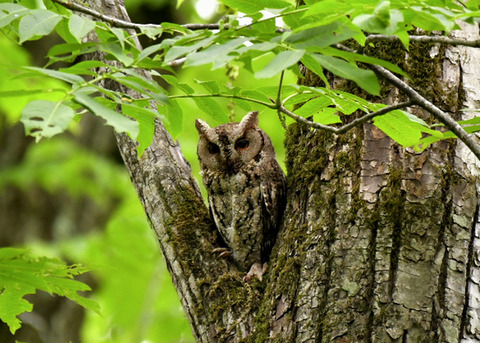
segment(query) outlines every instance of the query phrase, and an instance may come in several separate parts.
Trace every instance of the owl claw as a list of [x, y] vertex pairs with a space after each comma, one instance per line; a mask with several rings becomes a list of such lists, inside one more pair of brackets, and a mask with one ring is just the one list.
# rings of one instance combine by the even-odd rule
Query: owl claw
[[212, 250], [212, 251], [214, 254], [218, 254], [218, 257], [222, 258], [226, 258], [231, 256], [231, 251], [226, 248], [220, 247]]
[[262, 280], [263, 275], [267, 268], [267, 263], [262, 264], [260, 263], [254, 263], [251, 267], [247, 274], [243, 277], [243, 281], [246, 282], [250, 282], [255, 275], [257, 277], [259, 281], [263, 281]]

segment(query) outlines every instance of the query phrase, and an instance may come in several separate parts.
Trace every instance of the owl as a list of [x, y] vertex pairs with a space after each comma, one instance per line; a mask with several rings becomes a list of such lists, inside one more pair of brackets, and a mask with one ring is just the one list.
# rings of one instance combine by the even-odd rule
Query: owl
[[227, 246], [234, 261], [241, 270], [248, 271], [246, 278], [251, 274], [257, 275], [260, 279], [267, 262], [281, 222], [285, 205], [286, 185], [285, 176], [276, 159], [273, 145], [268, 135], [258, 127], [258, 112], [250, 112], [238, 123], [228, 123], [212, 128], [204, 121], [197, 119], [195, 125], [199, 134], [198, 155], [202, 171], [203, 181], [208, 193], [209, 209], [217, 229]]

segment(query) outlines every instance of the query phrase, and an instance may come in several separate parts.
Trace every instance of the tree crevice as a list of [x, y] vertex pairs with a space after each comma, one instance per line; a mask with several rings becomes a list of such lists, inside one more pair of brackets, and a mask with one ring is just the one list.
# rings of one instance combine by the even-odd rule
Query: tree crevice
[[465, 336], [466, 328], [470, 321], [468, 314], [469, 310], [471, 310], [470, 305], [470, 295], [472, 291], [471, 284], [476, 281], [472, 279], [473, 269], [475, 262], [479, 253], [476, 250], [476, 246], [475, 242], [478, 238], [476, 235], [479, 222], [480, 203], [477, 201], [471, 227], [471, 232], [470, 239], [468, 247], [468, 260], [466, 268], [465, 296], [465, 300], [461, 317], [459, 331], [458, 341], [460, 342]]

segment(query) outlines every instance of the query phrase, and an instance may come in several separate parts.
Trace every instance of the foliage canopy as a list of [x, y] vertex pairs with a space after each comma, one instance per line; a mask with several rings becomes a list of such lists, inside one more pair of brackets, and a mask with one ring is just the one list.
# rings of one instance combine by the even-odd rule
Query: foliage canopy
[[[353, 3], [341, 0], [305, 1], [306, 5], [298, 6], [282, 0], [264, 0], [260, 1], [224, 0], [224, 4], [244, 14], [227, 16], [217, 25], [163, 23], [142, 25], [129, 23], [106, 17], [77, 5], [75, 14], [65, 8], [72, 6], [57, 0], [45, 1], [44, 8], [28, 8], [19, 3], [0, 3], [0, 26], [9, 36], [21, 42], [38, 39], [55, 31], [63, 38], [64, 43], [55, 45], [48, 53], [49, 62], [44, 68], [27, 67], [17, 77], [47, 76], [65, 82], [67, 87], [50, 89], [15, 89], [1, 92], [0, 97], [22, 97], [28, 94], [58, 93], [55, 100], [39, 99], [27, 104], [21, 114], [27, 133], [39, 139], [55, 135], [67, 129], [70, 122], [87, 110], [102, 118], [118, 132], [125, 132], [139, 142], [139, 154], [148, 147], [153, 137], [155, 118], [161, 118], [174, 137], [182, 130], [182, 107], [178, 104], [182, 99], [191, 98], [201, 110], [218, 122], [227, 121], [228, 111], [217, 103], [217, 98], [228, 98], [245, 111], [255, 106], [264, 106], [296, 118], [313, 116], [319, 127], [341, 123], [340, 115], [349, 115], [357, 111], [370, 114], [387, 106], [375, 102], [379, 95], [380, 86], [376, 72], [364, 66], [380, 66], [400, 76], [408, 77], [397, 65], [361, 53], [364, 46], [375, 46], [374, 38], [396, 36], [408, 50], [412, 30], [419, 28], [427, 32], [441, 31], [447, 34], [458, 27], [455, 20], [463, 20], [473, 24], [479, 14], [478, 2], [430, 1], [382, 1], [366, 0]], [[190, 83], [180, 82], [177, 76], [178, 67], [184, 68], [211, 65], [213, 69], [228, 68], [233, 76], [240, 65], [258, 78], [268, 78], [290, 70], [299, 75], [297, 63], [303, 64], [325, 81], [326, 86], [313, 88], [290, 84], [266, 89], [254, 87], [247, 89], [221, 84], [214, 80], [194, 80]], [[435, 141], [456, 136], [452, 133], [436, 130], [421, 119], [396, 108], [380, 117], [372, 116], [374, 124], [402, 145], [424, 148]], [[372, 102], [351, 94], [330, 89], [324, 71], [354, 82], [371, 96]], [[135, 98], [127, 94], [114, 93], [102, 86], [102, 80], [113, 80], [139, 93]], [[80, 56], [100, 50], [112, 63], [88, 60], [82, 62]], [[134, 36], [143, 35], [160, 42], [142, 50], [135, 43]], [[480, 130], [477, 119], [462, 123], [470, 133]], [[349, 51], [340, 44], [352, 40], [361, 48], [357, 51]], [[84, 38], [94, 30], [99, 42], [84, 42]], [[253, 66], [259, 58], [268, 61], [263, 68], [255, 71]], [[206, 90], [200, 94], [194, 91], [193, 82], [200, 85]], [[77, 14], [81, 12], [89, 13], [90, 18]], [[181, 90], [184, 94], [175, 94], [173, 90]], [[149, 70], [150, 76], [141, 71]]]

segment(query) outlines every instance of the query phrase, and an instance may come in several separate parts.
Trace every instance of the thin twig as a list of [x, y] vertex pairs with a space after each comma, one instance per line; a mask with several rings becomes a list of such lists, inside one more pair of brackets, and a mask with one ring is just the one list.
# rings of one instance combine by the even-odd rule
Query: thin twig
[[295, 120], [295, 121], [303, 123], [313, 128], [325, 130], [337, 134], [341, 134], [345, 133], [351, 129], [364, 123], [372, 119], [377, 116], [383, 115], [389, 112], [411, 106], [414, 102], [410, 101], [404, 102], [382, 108], [374, 112], [369, 113], [362, 117], [358, 118], [347, 124], [338, 128], [310, 121], [303, 117], [297, 115], [290, 111], [284, 106], [281, 100], [278, 104], [272, 98], [270, 103], [251, 98], [245, 98], [245, 97], [227, 94], [192, 94], [190, 95], [175, 95], [169, 96], [170, 99], [191, 98], [218, 97], [236, 99], [253, 102], [285, 114]]
[[290, 111], [282, 105], [277, 109], [293, 119], [298, 122], [300, 122], [314, 128], [323, 130], [331, 132], [335, 134], [341, 134], [345, 133], [353, 128], [370, 120], [377, 116], [383, 115], [389, 112], [411, 106], [414, 103], [411, 101], [404, 102], [382, 108], [374, 112], [369, 113], [361, 118], [358, 118], [347, 124], [338, 128], [326, 125], [311, 121], [303, 117], [297, 115]]
[[172, 95], [167, 97], [170, 99], [193, 98], [217, 97], [243, 100], [259, 104], [263, 106], [265, 106], [271, 109], [277, 109], [277, 107], [274, 103], [270, 103], [255, 99], [251, 98], [245, 98], [245, 97], [228, 94], [192, 94], [188, 95]]
[[[432, 43], [441, 43], [451, 45], [457, 45], [473, 47], [480, 47], [480, 40], [475, 40], [471, 41], [462, 39], [451, 38], [446, 36], [430, 36], [420, 35], [416, 36], [414, 35], [409, 36], [409, 40], [413, 42]], [[366, 40], [366, 44], [370, 43], [373, 41], [379, 40], [396, 41], [401, 39], [398, 36], [392, 35], [387, 35], [373, 34], [367, 36]]]

